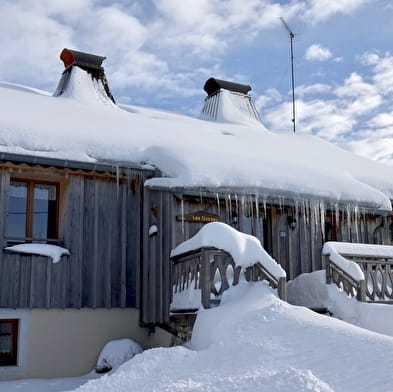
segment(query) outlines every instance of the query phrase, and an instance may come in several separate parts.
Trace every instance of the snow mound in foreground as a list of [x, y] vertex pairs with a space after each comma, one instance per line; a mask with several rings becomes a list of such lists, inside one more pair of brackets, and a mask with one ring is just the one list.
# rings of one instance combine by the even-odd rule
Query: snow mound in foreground
[[120, 366], [127, 361], [131, 359], [137, 354], [141, 353], [142, 349], [139, 344], [130, 339], [121, 339], [108, 342], [104, 347], [101, 352], [98, 359], [96, 367], [96, 372], [101, 373], [116, 369]]
[[199, 311], [190, 347], [159, 348], [146, 351], [126, 363], [110, 376], [89, 382], [76, 390], [80, 392], [124, 392], [134, 390], [142, 392], [167, 391], [257, 392], [264, 391], [274, 392], [281, 391], [391, 391], [393, 376], [391, 371], [393, 364], [393, 338], [364, 330], [336, 319], [316, 314], [305, 308], [293, 306], [279, 300], [272, 289], [262, 283], [241, 283], [225, 292], [220, 307]]

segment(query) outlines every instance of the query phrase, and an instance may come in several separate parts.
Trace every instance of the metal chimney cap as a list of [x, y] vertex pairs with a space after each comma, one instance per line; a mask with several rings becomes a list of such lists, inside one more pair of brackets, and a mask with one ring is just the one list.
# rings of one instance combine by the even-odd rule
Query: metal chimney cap
[[102, 70], [103, 68], [101, 65], [103, 61], [107, 57], [99, 56], [95, 55], [65, 48], [64, 48], [60, 54], [60, 58], [64, 63], [65, 69], [73, 65], [77, 65], [82, 67]]
[[251, 86], [232, 82], [218, 79], [214, 78], [209, 78], [206, 82], [204, 86], [204, 89], [209, 96], [215, 93], [221, 89], [223, 89], [240, 93], [245, 94], [249, 94], [247, 93], [251, 90]]

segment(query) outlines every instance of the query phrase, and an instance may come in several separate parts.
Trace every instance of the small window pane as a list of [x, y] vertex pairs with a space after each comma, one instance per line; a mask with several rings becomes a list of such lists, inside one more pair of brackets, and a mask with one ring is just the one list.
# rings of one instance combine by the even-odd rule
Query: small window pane
[[27, 183], [15, 181], [11, 181], [10, 186], [9, 200], [8, 217], [8, 236], [12, 238], [24, 238], [26, 234], [27, 205]]
[[0, 319], [0, 366], [13, 366], [17, 365], [17, 355], [18, 333], [18, 319]]
[[5, 323], [0, 323], [0, 354], [10, 354], [12, 350], [12, 324], [9, 322], [3, 322]]
[[56, 207], [56, 185], [44, 184], [34, 184], [34, 195], [33, 218], [33, 239], [44, 239], [48, 238], [54, 239], [56, 236], [56, 218], [57, 214]]

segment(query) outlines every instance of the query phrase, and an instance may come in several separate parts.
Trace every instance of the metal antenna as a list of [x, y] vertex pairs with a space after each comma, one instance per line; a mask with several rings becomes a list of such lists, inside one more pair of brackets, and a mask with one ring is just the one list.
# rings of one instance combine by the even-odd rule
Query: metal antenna
[[289, 35], [290, 39], [291, 62], [291, 69], [292, 99], [292, 112], [293, 116], [292, 120], [293, 124], [293, 132], [295, 133], [296, 126], [295, 123], [295, 102], [294, 81], [294, 66], [293, 45], [293, 40], [295, 35], [291, 30], [286, 22], [283, 18], [284, 17], [280, 17], [280, 19], [282, 23]]

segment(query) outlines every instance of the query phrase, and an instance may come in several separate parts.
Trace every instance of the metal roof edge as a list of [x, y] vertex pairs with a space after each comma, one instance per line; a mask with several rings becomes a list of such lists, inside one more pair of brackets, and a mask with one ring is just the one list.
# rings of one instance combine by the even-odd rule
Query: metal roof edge
[[154, 171], [150, 168], [144, 168], [141, 164], [129, 162], [104, 161], [88, 162], [72, 160], [56, 158], [37, 156], [12, 153], [0, 152], [0, 162], [24, 163], [32, 165], [39, 165], [47, 167], [67, 168], [73, 170], [81, 170], [101, 172], [108, 172], [116, 174], [118, 171], [130, 169], [139, 170], [153, 175]]

